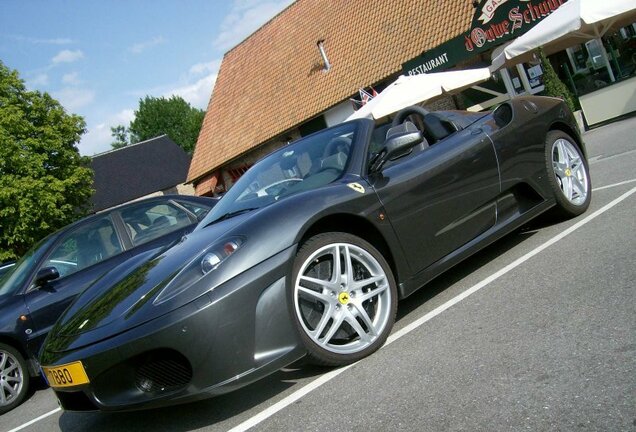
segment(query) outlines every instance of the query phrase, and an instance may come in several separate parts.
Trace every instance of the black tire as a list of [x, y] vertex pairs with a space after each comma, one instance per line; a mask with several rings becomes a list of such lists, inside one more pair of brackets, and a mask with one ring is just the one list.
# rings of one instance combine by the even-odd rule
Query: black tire
[[[289, 285], [288, 305], [292, 321], [308, 354], [307, 360], [311, 363], [327, 366], [340, 366], [355, 362], [371, 354], [384, 344], [393, 326], [397, 309], [397, 288], [390, 266], [378, 250], [365, 240], [347, 233], [330, 232], [317, 235], [306, 241], [297, 252]], [[340, 272], [334, 272], [335, 256], [339, 256]], [[349, 278], [349, 272], [354, 276]]]
[[26, 362], [18, 350], [6, 344], [0, 343], [0, 415], [11, 410], [21, 403], [25, 397], [29, 387], [30, 377]]
[[[566, 133], [558, 130], [548, 131], [545, 142], [545, 162], [548, 181], [555, 199], [556, 205], [551, 214], [560, 219], [565, 219], [575, 217], [585, 212], [589, 206], [592, 193], [588, 162], [580, 148], [574, 139]], [[567, 167], [561, 166], [554, 161], [559, 158], [559, 146], [567, 149], [567, 153], [575, 156], [572, 161], [567, 163]], [[569, 188], [565, 185], [570, 184]]]

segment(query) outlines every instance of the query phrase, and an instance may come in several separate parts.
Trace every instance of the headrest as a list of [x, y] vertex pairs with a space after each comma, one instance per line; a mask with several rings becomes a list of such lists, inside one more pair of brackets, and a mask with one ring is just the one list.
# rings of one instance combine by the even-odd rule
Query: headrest
[[417, 128], [411, 121], [406, 121], [396, 126], [392, 127], [388, 129], [386, 135], [386, 140], [396, 135], [401, 134], [412, 132], [418, 132]]

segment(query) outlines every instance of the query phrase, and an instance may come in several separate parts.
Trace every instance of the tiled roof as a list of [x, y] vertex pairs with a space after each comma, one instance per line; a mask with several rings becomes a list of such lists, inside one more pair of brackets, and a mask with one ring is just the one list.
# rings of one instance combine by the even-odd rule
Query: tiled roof
[[190, 157], [186, 152], [166, 135], [92, 156], [91, 166], [94, 171], [94, 177], [93, 186], [95, 190], [92, 200], [94, 211], [98, 211], [142, 197], [155, 192], [170, 188], [185, 182], [190, 162]]
[[[276, 16], [243, 42], [228, 52], [224, 57], [197, 143], [188, 177], [189, 182], [195, 180], [262, 143], [296, 126], [357, 93], [359, 88], [371, 85], [401, 70], [401, 64], [469, 29], [474, 9], [470, 0], [407, 0], [401, 1], [379, 0], [298, 0]], [[324, 73], [317, 43], [324, 39], [324, 47], [332, 68]]]

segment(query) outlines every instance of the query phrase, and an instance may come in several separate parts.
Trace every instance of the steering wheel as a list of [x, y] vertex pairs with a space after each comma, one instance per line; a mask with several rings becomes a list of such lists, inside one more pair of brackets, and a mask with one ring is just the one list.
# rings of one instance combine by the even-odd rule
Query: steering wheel
[[404, 108], [398, 112], [392, 122], [392, 127], [396, 126], [403, 123], [410, 115], [416, 115], [420, 116], [423, 121], [424, 116], [430, 112], [422, 107], [414, 105]]

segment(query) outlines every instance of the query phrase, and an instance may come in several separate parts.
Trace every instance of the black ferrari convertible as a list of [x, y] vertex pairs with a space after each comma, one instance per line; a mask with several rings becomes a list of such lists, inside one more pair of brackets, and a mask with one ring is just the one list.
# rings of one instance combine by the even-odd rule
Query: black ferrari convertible
[[547, 210], [561, 217], [573, 217], [585, 211], [590, 203], [591, 187], [585, 149], [572, 114], [561, 100], [523, 96], [504, 103], [491, 112], [475, 113], [455, 111], [431, 112], [412, 106], [398, 113], [391, 124], [379, 125], [368, 119], [350, 121], [313, 134], [270, 154], [244, 174], [190, 235], [170, 247], [140, 255], [120, 265], [85, 291], [64, 314], [47, 338], [40, 358], [44, 373], [64, 409], [113, 411], [158, 407], [220, 394], [239, 388], [304, 357], [317, 364], [337, 366], [354, 362], [374, 352], [384, 343], [393, 326], [398, 302], [452, 266]]

